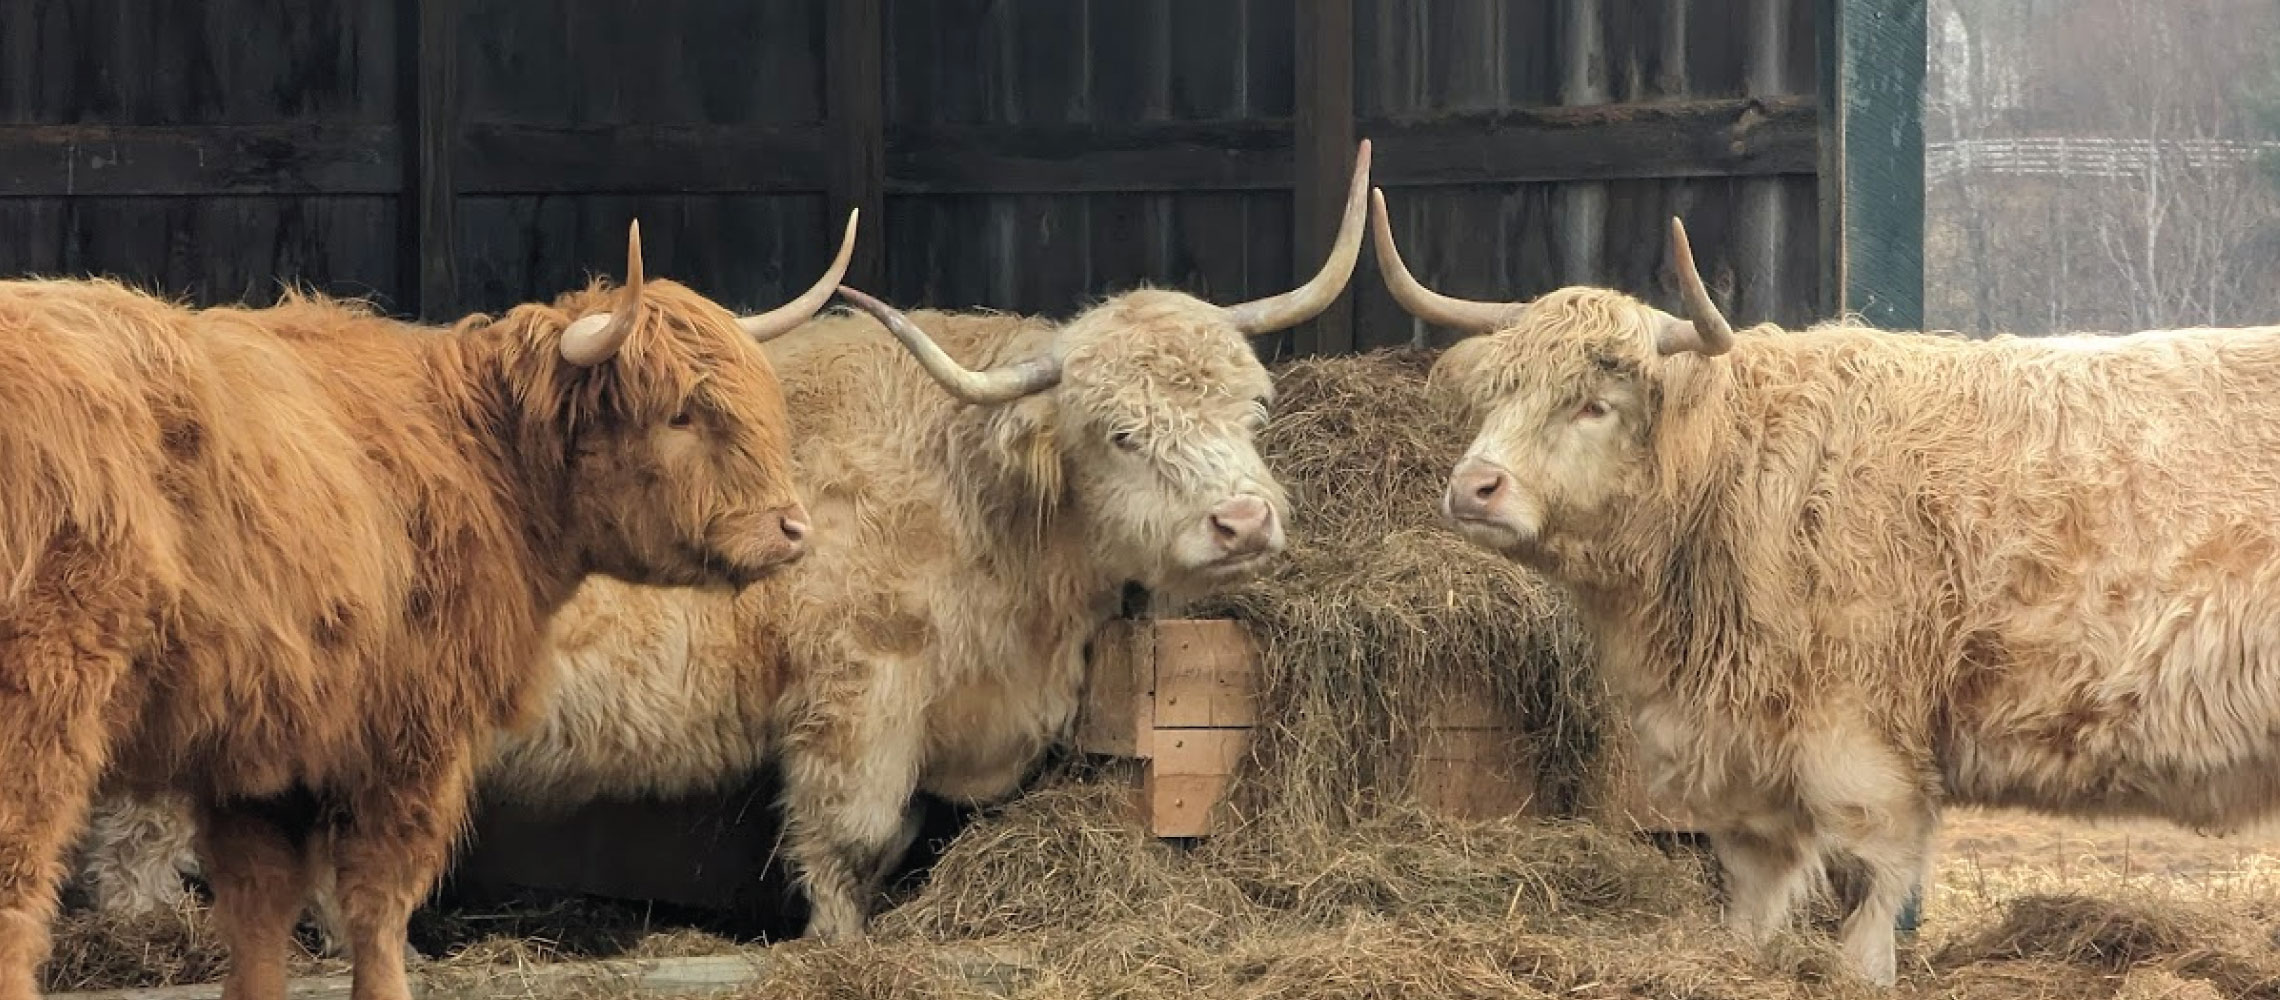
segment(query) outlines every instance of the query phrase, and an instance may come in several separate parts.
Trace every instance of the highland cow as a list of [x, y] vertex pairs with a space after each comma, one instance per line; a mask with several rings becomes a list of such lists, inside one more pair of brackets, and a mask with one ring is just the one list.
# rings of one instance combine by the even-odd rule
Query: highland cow
[[644, 281], [634, 228], [624, 284], [460, 322], [447, 334], [392, 321], [356, 305], [296, 295], [271, 308], [187, 309], [102, 280], [0, 282], [0, 762], [0, 1000], [32, 1000], [64, 854], [99, 783], [183, 795], [197, 813], [199, 851], [232, 960], [226, 995], [249, 1000], [284, 996], [284, 955], [319, 856], [330, 862], [358, 1000], [406, 1000], [405, 921], [444, 863], [493, 732], [523, 719], [548, 672], [540, 653], [549, 616], [591, 575], [655, 585], [750, 585], [804, 550], [809, 519], [793, 483], [785, 409], [775, 371], [756, 344], [808, 320], [845, 272], [854, 223], [837, 262], [813, 290], [774, 312], [741, 319], [670, 281]]
[[1826, 853], [1843, 852], [1864, 863], [1870, 880], [1840, 932], [1850, 965], [1878, 984], [1895, 981], [1894, 915], [1927, 866], [1939, 810], [1949, 802], [2023, 807], [2078, 816], [2157, 816], [2202, 829], [2229, 829], [2270, 815], [2280, 803], [2280, 526], [2280, 327], [2167, 330], [2112, 337], [1970, 340], [1830, 324], [1792, 333], [1767, 325], [1734, 333], [1709, 298], [1677, 219], [1670, 232], [1683, 318], [1614, 291], [1571, 286], [1522, 304], [1463, 301], [1423, 289], [1396, 256], [1380, 197], [1375, 225], [1380, 267], [1396, 296], [1415, 316], [1475, 333], [1440, 358], [1433, 378], [1471, 412], [1479, 432], [1449, 480], [1445, 512], [1464, 536], [1540, 571], [1573, 591], [1613, 691], [1628, 708], [1652, 794], [1680, 804], [1708, 830], [1729, 880], [1728, 923], [1753, 938], [1785, 925]]

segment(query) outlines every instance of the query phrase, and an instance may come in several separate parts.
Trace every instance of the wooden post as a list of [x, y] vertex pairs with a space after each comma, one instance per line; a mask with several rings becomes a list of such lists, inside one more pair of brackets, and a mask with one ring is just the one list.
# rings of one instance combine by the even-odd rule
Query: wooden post
[[411, 0], [413, 30], [406, 32], [414, 47], [409, 59], [412, 99], [404, 103], [412, 111], [404, 140], [413, 147], [404, 159], [408, 169], [406, 204], [400, 209], [408, 234], [406, 241], [411, 258], [407, 272], [413, 313], [430, 321], [445, 322], [458, 317], [459, 307], [454, 161], [458, 128], [458, 54], [459, 8], [457, 0]]
[[[1608, 188], [1604, 181], [1571, 181], [1555, 188], [1551, 212], [1557, 237], [1561, 280], [1568, 284], [1603, 285], [1611, 280], [1603, 267]], [[1573, 0], [1560, 6], [1560, 68], [1559, 103], [1564, 106], [1590, 106], [1603, 104], [1609, 100], [1608, 76], [1610, 72], [1600, 0]]]
[[1822, 304], [1825, 315], [1857, 312], [1872, 325], [1895, 329], [1923, 328], [1924, 180], [1922, 94], [1927, 48], [1926, 0], [1831, 0], [1821, 5], [1820, 84], [1822, 139], [1820, 194], [1823, 262]]
[[[1354, 0], [1308, 0], [1299, 4], [1295, 25], [1294, 243], [1293, 266], [1296, 280], [1303, 280], [1322, 264], [1334, 240], [1349, 183], [1357, 138], [1354, 114]], [[1344, 354], [1355, 349], [1353, 296], [1348, 292], [1321, 315], [1299, 328], [1292, 343], [1295, 354]]]
[[849, 207], [861, 209], [861, 230], [846, 280], [849, 285], [886, 295], [884, 252], [885, 213], [884, 28], [882, 0], [835, 0], [827, 5], [826, 109], [829, 152], [827, 239], [832, 238]]

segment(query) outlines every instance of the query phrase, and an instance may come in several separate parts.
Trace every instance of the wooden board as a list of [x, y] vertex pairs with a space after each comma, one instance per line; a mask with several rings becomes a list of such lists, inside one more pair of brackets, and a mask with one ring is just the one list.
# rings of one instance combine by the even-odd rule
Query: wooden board
[[1250, 728], [1234, 729], [1157, 729], [1153, 735], [1154, 757], [1148, 761], [1142, 776], [1142, 814], [1151, 834], [1160, 837], [1198, 837], [1214, 832], [1216, 808], [1225, 801], [1236, 771], [1249, 746]]
[[1247, 727], [1256, 723], [1256, 677], [1260, 651], [1249, 631], [1238, 622], [1226, 620], [1171, 620], [1156, 623], [1154, 689], [1156, 694], [1153, 725], [1158, 728]]
[[1155, 732], [1176, 729], [1246, 728], [1256, 723], [1256, 672], [1260, 650], [1246, 628], [1231, 620], [1112, 621], [1093, 640], [1090, 666], [1075, 736], [1078, 748], [1087, 752], [1146, 759], [1156, 755]]

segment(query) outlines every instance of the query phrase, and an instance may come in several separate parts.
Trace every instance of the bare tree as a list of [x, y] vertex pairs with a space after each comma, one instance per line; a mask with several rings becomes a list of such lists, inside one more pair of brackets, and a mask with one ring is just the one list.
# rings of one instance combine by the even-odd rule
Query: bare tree
[[1933, 6], [1935, 48], [1927, 88], [1927, 134], [1948, 145], [1945, 171], [1927, 193], [1928, 269], [1928, 305], [1933, 316], [1975, 332], [2056, 330], [2076, 326], [2109, 329], [2280, 321], [2280, 282], [2274, 282], [2271, 254], [2280, 224], [2280, 193], [2261, 176], [2247, 144], [2272, 138], [2280, 109], [2258, 103], [2252, 81], [2272, 78], [2268, 39], [2280, 30], [2280, 5], [2268, 0], [2044, 0], [2030, 13], [2019, 0], [1946, 0]]

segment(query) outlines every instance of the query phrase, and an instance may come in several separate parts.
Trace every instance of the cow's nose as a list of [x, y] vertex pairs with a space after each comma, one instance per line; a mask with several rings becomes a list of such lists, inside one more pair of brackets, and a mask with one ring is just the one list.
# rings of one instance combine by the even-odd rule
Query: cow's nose
[[1273, 539], [1276, 517], [1271, 506], [1262, 498], [1246, 495], [1227, 500], [1213, 508], [1208, 518], [1215, 544], [1223, 556], [1238, 556], [1258, 553], [1269, 548]]
[[805, 555], [806, 539], [811, 529], [803, 506], [797, 503], [773, 510], [767, 521], [774, 525], [778, 537], [768, 545], [768, 561], [772, 563], [789, 563]]
[[1462, 520], [1492, 520], [1505, 498], [1510, 495], [1510, 474], [1494, 465], [1468, 460], [1459, 465], [1452, 474], [1447, 490], [1446, 500], [1451, 517]]

